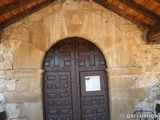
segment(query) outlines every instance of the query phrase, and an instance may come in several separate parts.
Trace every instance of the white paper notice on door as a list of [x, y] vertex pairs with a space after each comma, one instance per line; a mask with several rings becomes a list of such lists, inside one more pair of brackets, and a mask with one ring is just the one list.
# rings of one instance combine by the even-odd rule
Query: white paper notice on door
[[101, 89], [100, 76], [85, 76], [85, 83], [86, 91], [100, 91]]

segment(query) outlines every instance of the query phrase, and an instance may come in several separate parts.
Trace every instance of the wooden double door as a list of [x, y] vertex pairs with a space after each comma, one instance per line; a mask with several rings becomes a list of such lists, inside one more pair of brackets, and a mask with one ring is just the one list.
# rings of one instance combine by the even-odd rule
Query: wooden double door
[[43, 82], [44, 104], [44, 120], [109, 120], [109, 105], [107, 76], [105, 71], [106, 65], [104, 57], [98, 48], [93, 44], [85, 39], [79, 38], [73, 37], [75, 38], [68, 38], [57, 43], [52, 47], [50, 49], [46, 54], [44, 61], [43, 68], [45, 70], [43, 78]]

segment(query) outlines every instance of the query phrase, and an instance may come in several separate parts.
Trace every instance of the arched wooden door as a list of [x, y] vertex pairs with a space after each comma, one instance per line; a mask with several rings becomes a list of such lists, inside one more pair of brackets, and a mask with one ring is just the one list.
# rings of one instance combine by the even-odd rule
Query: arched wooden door
[[84, 39], [75, 37], [73, 38], [68, 38], [57, 43], [52, 47], [50, 49], [46, 54], [44, 61], [43, 68], [45, 70], [43, 80], [44, 105], [44, 120], [109, 120], [109, 109], [108, 88], [107, 77], [105, 69], [106, 69], [106, 65], [104, 57], [98, 48], [94, 44]]

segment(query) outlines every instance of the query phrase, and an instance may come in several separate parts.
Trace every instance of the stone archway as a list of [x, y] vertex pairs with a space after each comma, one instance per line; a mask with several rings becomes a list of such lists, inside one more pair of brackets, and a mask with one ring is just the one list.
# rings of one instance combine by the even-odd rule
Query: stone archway
[[57, 120], [61, 119], [66, 120], [93, 120], [95, 119], [110, 120], [109, 107], [109, 100], [108, 81], [106, 71], [106, 64], [105, 59], [103, 55], [97, 46], [90, 42], [81, 38], [76, 37], [72, 38], [68, 38], [58, 42], [48, 50], [45, 56], [43, 65], [44, 73], [43, 80], [44, 114], [44, 120]]

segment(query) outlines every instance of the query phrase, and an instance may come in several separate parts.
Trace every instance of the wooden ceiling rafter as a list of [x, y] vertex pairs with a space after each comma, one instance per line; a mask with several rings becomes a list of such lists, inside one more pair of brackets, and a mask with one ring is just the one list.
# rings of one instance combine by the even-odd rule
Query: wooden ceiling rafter
[[[133, 1], [135, 0], [117, 0], [119, 1], [133, 9], [134, 9], [139, 12], [146, 16], [147, 17], [148, 17], [156, 21], [156, 23], [148, 28], [149, 29], [146, 35], [147, 41], [147, 43], [153, 43], [151, 44], [156, 43], [160, 43], [160, 16], [148, 9], [143, 6], [142, 5], [135, 2]], [[160, 0], [154, 0], [156, 1], [160, 3]]]
[[147, 37], [148, 43], [160, 43], [160, 23], [159, 23], [157, 24], [156, 24], [150, 27], [149, 32], [148, 30]]
[[[114, 12], [127, 19], [131, 21], [139, 26], [140, 26], [149, 30], [147, 34], [146, 33], [147, 39], [147, 43], [157, 43], [158, 40], [160, 44], [160, 16], [154, 12], [145, 7], [138, 3], [137, 3], [133, 0], [92, 0], [99, 4], [108, 9]], [[156, 22], [154, 24], [148, 23], [146, 23], [146, 21], [142, 19], [139, 19], [139, 18], [132, 15], [128, 12], [127, 13], [124, 9], [123, 10], [121, 6], [116, 5], [112, 4], [115, 2], [113, 1], [117, 1], [124, 5], [128, 6], [129, 8], [134, 10], [138, 12], [138, 13], [143, 15], [147, 18], [152, 20]], [[160, 3], [160, 0], [154, 0], [159, 3]]]
[[9, 3], [13, 2], [15, 0], [1, 0], [0, 7]]
[[0, 23], [0, 28], [3, 28], [21, 19], [28, 16], [33, 13], [48, 5], [49, 4], [51, 4], [49, 3], [55, 1], [53, 0], [47, 0], [45, 1], [40, 3], [30, 8], [26, 9], [23, 11], [11, 17]]
[[117, 0], [119, 1], [131, 8], [141, 13], [147, 17], [148, 17], [156, 21], [156, 22], [160, 22], [160, 16], [151, 11], [140, 4], [139, 4], [135, 2], [133, 1], [135, 0]]
[[2, 15], [13, 10], [22, 6], [34, 0], [16, 0], [12, 2], [5, 5], [1, 7], [0, 8], [0, 15]]
[[[149, 32], [147, 34], [148, 42], [153, 41], [159, 40], [160, 42], [160, 29], [159, 31], [160, 25], [160, 10], [158, 9], [160, 6], [160, 0], [147, 0], [143, 1], [131, 0], [91, 0], [102, 6], [110, 10], [127, 19], [136, 24], [137, 24], [138, 27], [146, 29], [149, 29]], [[2, 29], [15, 22], [43, 8], [53, 2], [58, 0], [2, 0], [0, 3], [0, 29]], [[157, 31], [157, 27], [158, 25], [158, 29]], [[85, 0], [87, 1], [89, 0]]]
[[154, 0], [159, 3], [160, 3], [160, 0]]
[[126, 12], [115, 5], [112, 4], [112, 3], [105, 0], [92, 0], [95, 2], [112, 11], [125, 18], [134, 23], [143, 28], [147, 28], [151, 25], [149, 25], [144, 22], [143, 22], [135, 17], [136, 16], [133, 16], [127, 13]]

